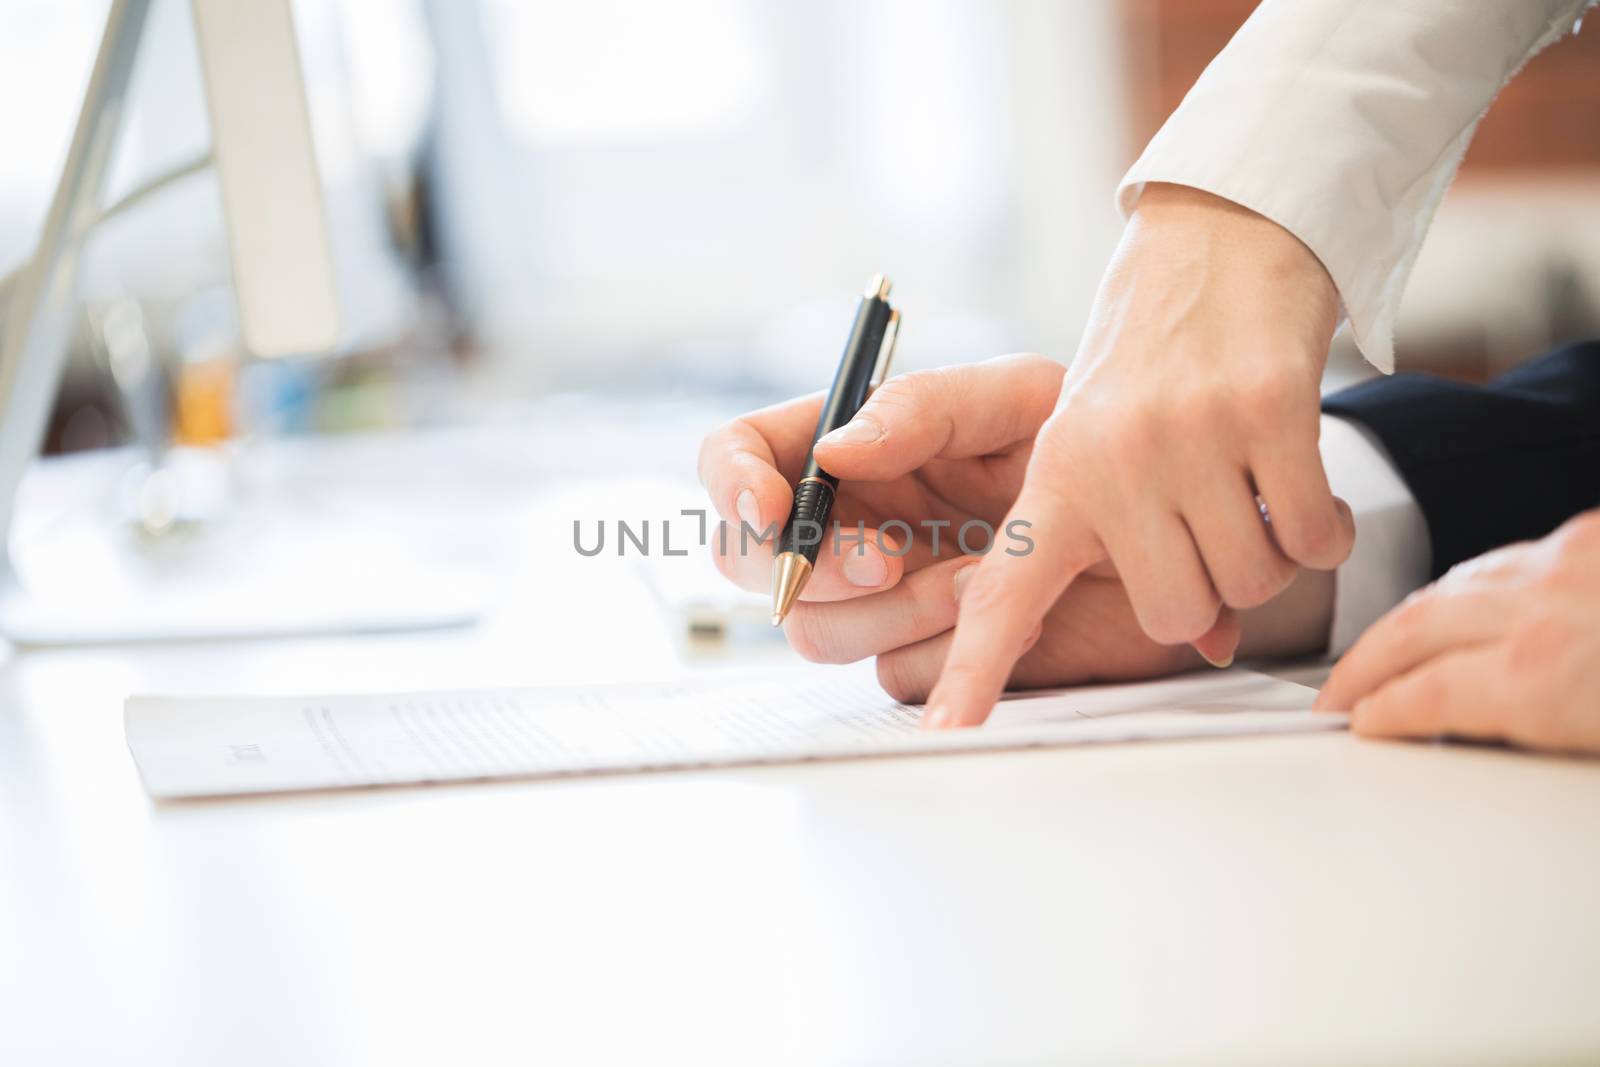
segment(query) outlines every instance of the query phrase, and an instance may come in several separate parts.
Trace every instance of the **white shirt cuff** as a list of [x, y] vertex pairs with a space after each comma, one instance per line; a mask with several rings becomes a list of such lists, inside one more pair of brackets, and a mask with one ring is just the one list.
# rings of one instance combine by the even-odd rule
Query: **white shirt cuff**
[[1282, 226], [1302, 241], [1324, 265], [1338, 290], [1354, 340], [1367, 359], [1384, 372], [1394, 369], [1392, 335], [1399, 302], [1427, 229], [1483, 114], [1502, 85], [1534, 54], [1566, 32], [1594, 0], [1263, 0], [1220, 54], [1209, 65], [1124, 178], [1118, 192], [1119, 207], [1128, 214], [1150, 181], [1191, 186], [1245, 206]]
[[1342, 655], [1369, 626], [1429, 579], [1432, 552], [1425, 518], [1381, 443], [1362, 425], [1325, 414], [1321, 418], [1321, 454], [1332, 491], [1353, 509], [1356, 535], [1353, 553], [1337, 571], [1333, 614], [1328, 653], [1332, 656]]

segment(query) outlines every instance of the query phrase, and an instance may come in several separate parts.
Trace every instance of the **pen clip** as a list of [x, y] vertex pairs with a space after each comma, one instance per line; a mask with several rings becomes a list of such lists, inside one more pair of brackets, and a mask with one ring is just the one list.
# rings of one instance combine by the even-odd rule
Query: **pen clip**
[[897, 340], [900, 321], [900, 312], [892, 309], [889, 318], [868, 387], [869, 393], [881, 385], [888, 375]]

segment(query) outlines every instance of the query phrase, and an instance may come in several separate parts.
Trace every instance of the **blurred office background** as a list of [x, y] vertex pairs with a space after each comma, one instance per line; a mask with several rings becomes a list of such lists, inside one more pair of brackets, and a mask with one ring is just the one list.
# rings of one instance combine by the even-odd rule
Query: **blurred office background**
[[[261, 364], [241, 353], [228, 292], [228, 257], [215, 183], [204, 170], [186, 173], [104, 227], [85, 253], [83, 322], [49, 443], [57, 451], [111, 444], [127, 436], [127, 399], [115, 400], [114, 371], [130, 321], [169, 371], [170, 415], [181, 439], [201, 443], [257, 432], [369, 429], [472, 419], [505, 404], [556, 393], [763, 398], [816, 389], [829, 377], [858, 286], [875, 270], [890, 275], [907, 320], [897, 365], [904, 370], [1029, 348], [1069, 360], [1119, 225], [1111, 194], [1121, 172], [1253, 5], [1247, 0], [679, 0], [666, 4], [629, 0], [295, 0], [346, 304], [348, 332], [337, 357]], [[1533, 61], [1486, 121], [1413, 278], [1398, 331], [1401, 366], [1482, 378], [1564, 338], [1600, 332], [1600, 43], [1592, 32], [1568, 39]], [[6, 0], [0, 55], [0, 276], [28, 256], [57, 179], [109, 2], [105, 0]], [[113, 196], [202, 157], [209, 141], [187, 3], [156, 0], [128, 134], [117, 152]], [[1362, 373], [1342, 340], [1334, 375]]]

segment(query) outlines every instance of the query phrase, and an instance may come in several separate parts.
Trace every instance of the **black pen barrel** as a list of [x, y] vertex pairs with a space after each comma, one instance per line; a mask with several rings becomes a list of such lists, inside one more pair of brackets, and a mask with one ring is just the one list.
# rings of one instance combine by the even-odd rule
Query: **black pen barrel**
[[[866, 402], [892, 312], [881, 291], [868, 293], [861, 299], [836, 375], [823, 406], [814, 434], [814, 441], [848, 423]], [[810, 452], [796, 488], [791, 513], [776, 546], [777, 553], [796, 552], [814, 564], [830, 516], [839, 480], [822, 468]]]
[[[876, 295], [868, 295], [861, 300], [833, 382], [820, 413], [813, 440], [847, 424], [865, 403], [892, 312], [887, 301]], [[819, 466], [813, 454], [808, 453], [807, 462], [800, 478], [823, 477], [836, 487], [838, 481]]]
[[[876, 381], [886, 373], [900, 319], [887, 302], [891, 284], [880, 274], [870, 280], [858, 307], [836, 374], [822, 407], [813, 436], [813, 442], [849, 423], [861, 409]], [[837, 478], [819, 465], [812, 449], [809, 453], [795, 489], [790, 515], [775, 544], [772, 624], [781, 625], [801, 594], [814, 569], [826, 533], [839, 482]]]
[[804, 479], [797, 485], [790, 516], [777, 544], [777, 553], [794, 552], [815, 564], [834, 500], [837, 482], [829, 478], [813, 476]]

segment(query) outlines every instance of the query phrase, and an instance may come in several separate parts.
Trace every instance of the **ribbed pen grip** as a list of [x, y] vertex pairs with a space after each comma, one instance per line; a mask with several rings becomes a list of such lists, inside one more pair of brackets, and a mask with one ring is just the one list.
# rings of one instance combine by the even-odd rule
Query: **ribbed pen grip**
[[796, 489], [791, 514], [778, 543], [777, 552], [797, 552], [812, 563], [816, 561], [821, 541], [825, 533], [835, 496], [834, 486], [820, 480], [804, 480]]

